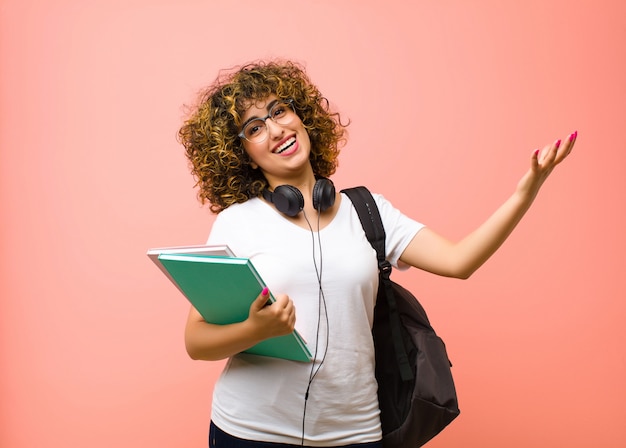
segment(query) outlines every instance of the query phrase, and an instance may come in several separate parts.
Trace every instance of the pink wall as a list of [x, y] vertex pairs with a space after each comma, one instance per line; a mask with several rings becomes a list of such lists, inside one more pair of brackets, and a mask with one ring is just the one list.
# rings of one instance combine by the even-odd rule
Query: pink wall
[[211, 388], [222, 364], [194, 362], [186, 357], [181, 338], [188, 305], [144, 255], [149, 246], [203, 243], [214, 217], [196, 202], [193, 182], [175, 135], [183, 117], [182, 106], [221, 69], [257, 58], [284, 56], [306, 63], [311, 77], [353, 123], [335, 180], [339, 187], [363, 183], [383, 193], [409, 214], [452, 237], [463, 236], [510, 194], [535, 148], [578, 129], [579, 137], [575, 152], [549, 181], [533, 209], [501, 251], [468, 281], [449, 280], [414, 271], [395, 276], [419, 294], [449, 348], [463, 413], [430, 447], [626, 447], [625, 410], [626, 239], [626, 148], [624, 144], [626, 92], [626, 3], [620, 0], [434, 1], [253, 1], [223, 2], [132, 0], [87, 2], [75, 0], [2, 0], [0, 7], [0, 193], [2, 220], [0, 263], [0, 445], [4, 447], [205, 447]]

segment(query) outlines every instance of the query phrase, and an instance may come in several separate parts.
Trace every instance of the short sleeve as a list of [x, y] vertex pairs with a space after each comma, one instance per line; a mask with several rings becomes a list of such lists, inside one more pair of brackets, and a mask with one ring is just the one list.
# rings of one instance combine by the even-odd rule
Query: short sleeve
[[395, 267], [402, 270], [407, 269], [409, 266], [400, 262], [399, 258], [418, 232], [425, 227], [425, 225], [405, 215], [380, 194], [373, 194], [374, 198], [379, 209], [382, 221], [385, 229], [386, 237], [385, 243], [387, 260]]

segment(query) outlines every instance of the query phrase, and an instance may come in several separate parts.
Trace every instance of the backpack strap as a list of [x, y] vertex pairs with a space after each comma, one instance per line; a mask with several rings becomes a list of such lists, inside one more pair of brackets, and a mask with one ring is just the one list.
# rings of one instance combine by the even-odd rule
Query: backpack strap
[[392, 268], [391, 264], [386, 260], [385, 241], [386, 234], [378, 208], [370, 191], [365, 186], [360, 186], [342, 190], [350, 199], [356, 210], [367, 238], [371, 245], [376, 250], [379, 272], [379, 276], [383, 292], [388, 305], [390, 326], [396, 355], [396, 360], [403, 381], [411, 381], [414, 377], [401, 333], [401, 321], [390, 277]]

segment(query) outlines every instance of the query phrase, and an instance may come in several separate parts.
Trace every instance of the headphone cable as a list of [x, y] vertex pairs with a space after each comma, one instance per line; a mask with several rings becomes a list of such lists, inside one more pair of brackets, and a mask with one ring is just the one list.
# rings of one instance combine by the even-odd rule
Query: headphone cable
[[[301, 446], [304, 446], [305, 424], [306, 411], [309, 394], [312, 382], [320, 370], [325, 360], [328, 351], [329, 339], [329, 324], [328, 311], [326, 305], [325, 297], [322, 286], [322, 276], [323, 262], [320, 229], [320, 214], [318, 210], [317, 219], [317, 232], [320, 257], [319, 270], [315, 255], [315, 233], [309, 220], [303, 209], [302, 212], [311, 232], [313, 252], [313, 261], [319, 288], [318, 297], [318, 315], [316, 339], [316, 343], [314, 355], [306, 391], [303, 412], [302, 427]], [[315, 362], [319, 347], [319, 342], [322, 308], [323, 304], [324, 314], [326, 325], [326, 334], [324, 352], [319, 364], [315, 369]]]

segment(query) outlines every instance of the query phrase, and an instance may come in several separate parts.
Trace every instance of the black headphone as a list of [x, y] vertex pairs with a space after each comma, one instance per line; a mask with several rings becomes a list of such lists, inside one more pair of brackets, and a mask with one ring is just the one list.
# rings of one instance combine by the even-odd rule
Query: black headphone
[[[296, 187], [289, 185], [282, 185], [275, 188], [273, 192], [265, 188], [262, 193], [264, 198], [275, 206], [277, 210], [291, 217], [296, 216], [304, 207], [304, 198], [302, 194]], [[312, 200], [314, 209], [322, 212], [333, 206], [336, 194], [334, 185], [330, 179], [321, 177], [317, 179], [312, 192]]]

